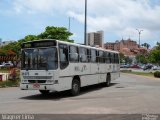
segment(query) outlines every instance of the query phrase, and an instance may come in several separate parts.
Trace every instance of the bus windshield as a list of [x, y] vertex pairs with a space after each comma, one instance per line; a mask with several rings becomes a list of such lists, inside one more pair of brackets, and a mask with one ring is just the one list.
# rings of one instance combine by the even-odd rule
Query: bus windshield
[[53, 48], [35, 48], [23, 49], [22, 52], [22, 69], [31, 70], [54, 70], [58, 68], [58, 60], [57, 49], [52, 47]]

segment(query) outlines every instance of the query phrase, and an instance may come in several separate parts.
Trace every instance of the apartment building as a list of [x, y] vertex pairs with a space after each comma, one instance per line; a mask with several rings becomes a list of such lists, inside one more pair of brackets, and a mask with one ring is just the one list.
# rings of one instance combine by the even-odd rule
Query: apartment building
[[87, 38], [86, 45], [100, 47], [102, 47], [103, 49], [104, 45], [103, 47], [104, 43], [104, 32], [102, 31], [99, 31], [95, 32], [87, 33]]

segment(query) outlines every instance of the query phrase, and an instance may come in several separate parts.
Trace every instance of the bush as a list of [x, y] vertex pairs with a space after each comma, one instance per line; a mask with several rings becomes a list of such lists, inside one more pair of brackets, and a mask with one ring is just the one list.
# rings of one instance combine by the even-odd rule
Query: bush
[[0, 87], [14, 87], [19, 86], [19, 80], [11, 81], [12, 80], [8, 80], [6, 81], [0, 82]]
[[156, 71], [154, 74], [154, 77], [160, 78], [160, 71]]

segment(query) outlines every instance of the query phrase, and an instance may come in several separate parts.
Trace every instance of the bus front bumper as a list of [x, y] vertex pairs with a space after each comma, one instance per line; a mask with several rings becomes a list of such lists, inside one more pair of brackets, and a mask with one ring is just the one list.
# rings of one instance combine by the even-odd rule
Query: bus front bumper
[[56, 84], [31, 84], [21, 83], [20, 85], [20, 89], [23, 90], [45, 90], [56, 91], [60, 91], [58, 89], [58, 85]]

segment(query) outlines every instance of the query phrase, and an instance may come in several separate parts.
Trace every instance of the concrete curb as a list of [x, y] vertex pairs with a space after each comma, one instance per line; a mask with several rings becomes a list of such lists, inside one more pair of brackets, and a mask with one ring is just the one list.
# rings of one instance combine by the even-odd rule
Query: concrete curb
[[150, 78], [151, 80], [151, 78], [156, 80], [160, 80], [160, 78], [158, 78], [150, 76], [138, 75], [130, 73], [122, 73], [120, 74], [125, 74], [132, 75], [139, 76], [147, 78]]

